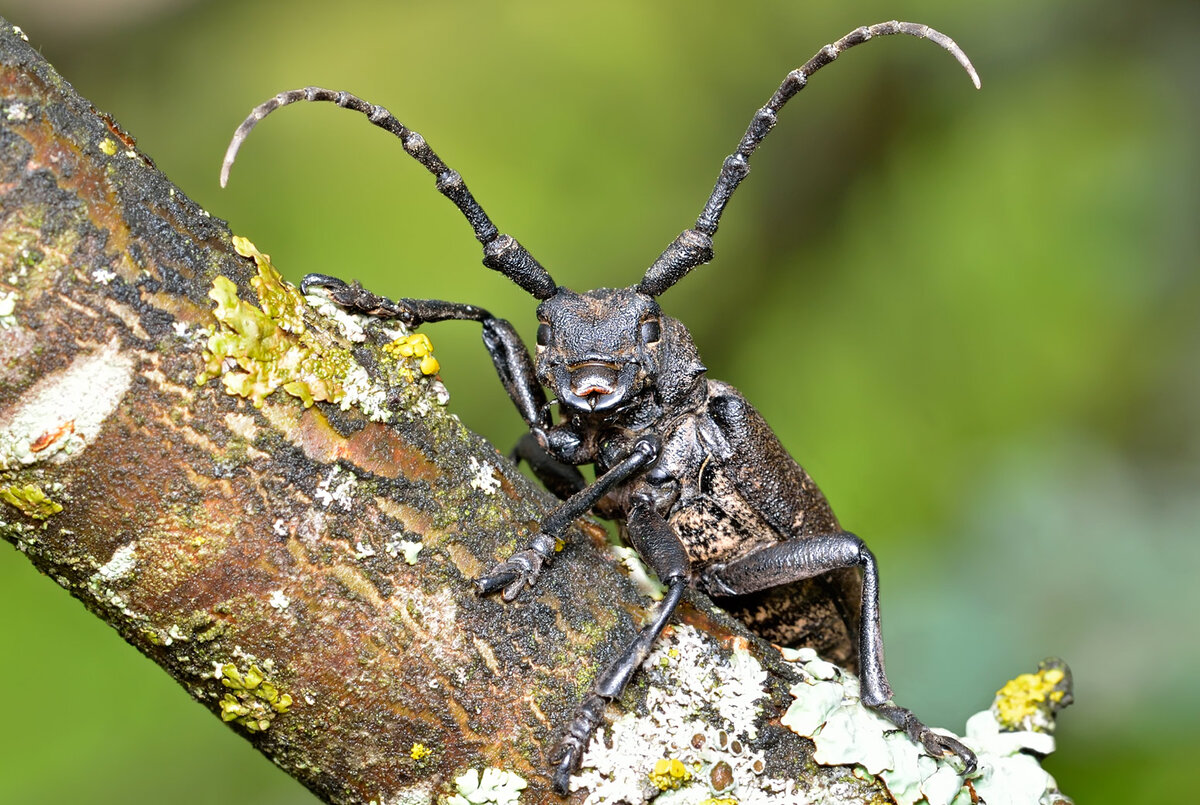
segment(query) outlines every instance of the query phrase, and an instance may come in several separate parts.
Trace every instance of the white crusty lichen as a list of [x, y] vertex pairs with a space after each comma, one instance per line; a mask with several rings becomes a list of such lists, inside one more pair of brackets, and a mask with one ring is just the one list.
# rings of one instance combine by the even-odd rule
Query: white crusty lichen
[[490, 496], [500, 489], [501, 481], [496, 475], [496, 470], [490, 462], [481, 462], [472, 455], [469, 459], [469, 469], [473, 476], [468, 485]]
[[978, 756], [979, 766], [964, 785], [957, 759], [930, 757], [893, 724], [861, 704], [858, 678], [822, 660], [810, 649], [784, 649], [784, 657], [801, 672], [802, 680], [791, 687], [793, 701], [780, 723], [815, 742], [814, 761], [823, 765], [862, 767], [867, 773], [879, 777], [898, 805], [967, 805], [982, 800], [991, 805], [1051, 805], [1067, 801], [1035, 755], [1044, 756], [1054, 750], [1054, 737], [1040, 732], [1024, 731], [1003, 732], [992, 710], [976, 714], [967, 723], [966, 736], [961, 739]]
[[133, 359], [115, 341], [94, 350], [77, 355], [66, 368], [43, 376], [0, 416], [0, 472], [45, 461], [61, 463], [78, 454], [100, 431], [107, 418], [114, 412], [133, 382]]
[[797, 802], [786, 781], [765, 776], [765, 757], [746, 744], [757, 736], [767, 673], [745, 648], [723, 651], [712, 638], [685, 624], [667, 630], [641, 668], [649, 684], [645, 716], [630, 712], [614, 722], [610, 730], [598, 730], [582, 760], [580, 772], [572, 778], [571, 790], [588, 789], [587, 805], [618, 802], [672, 804], [732, 801], [745, 805]]
[[[311, 290], [303, 296], [306, 303], [321, 315], [334, 322], [343, 337], [352, 342], [360, 343], [366, 340], [366, 334], [363, 326], [372, 319], [364, 314], [352, 313], [335, 304], [328, 296], [328, 291], [318, 288], [315, 292]], [[403, 329], [403, 325], [397, 322], [392, 325]]]
[[110, 582], [120, 580], [131, 572], [136, 567], [136, 546], [133, 542], [116, 549], [108, 562], [99, 568], [92, 578], [93, 583]]
[[416, 785], [401, 789], [389, 797], [369, 800], [369, 805], [431, 805], [434, 801], [434, 795], [430, 785], [426, 783]]
[[519, 802], [520, 791], [526, 787], [526, 781], [515, 773], [492, 767], [484, 768], [482, 775], [473, 768], [455, 779], [457, 793], [447, 799], [448, 805], [514, 805]]
[[[343, 511], [350, 511], [353, 507], [353, 496], [357, 488], [357, 477], [351, 472], [342, 470], [339, 466], [335, 465], [315, 491], [315, 496], [324, 508], [330, 508], [335, 502]], [[345, 478], [341, 477], [344, 472]]]
[[25, 103], [19, 102], [14, 102], [4, 107], [4, 111], [5, 119], [10, 122], [26, 122], [32, 117]]

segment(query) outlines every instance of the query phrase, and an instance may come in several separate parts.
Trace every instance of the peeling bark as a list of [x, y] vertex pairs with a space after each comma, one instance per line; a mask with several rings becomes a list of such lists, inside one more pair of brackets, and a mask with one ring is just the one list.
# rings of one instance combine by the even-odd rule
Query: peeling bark
[[[199, 701], [325, 801], [339, 803], [431, 801], [455, 792], [454, 779], [470, 768], [499, 767], [527, 779], [522, 802], [550, 801], [547, 754], [593, 676], [642, 622], [649, 603], [605, 552], [603, 530], [585, 521], [536, 591], [512, 606], [475, 596], [470, 581], [525, 536], [554, 502], [435, 402], [437, 387], [413, 362], [382, 349], [390, 334], [375, 326], [359, 344], [281, 285], [247, 245], [235, 250], [227, 224], [211, 217], [162, 176], [129, 135], [77, 94], [6, 22], [0, 21], [0, 198], [0, 535], [177, 680]], [[761, 727], [747, 748], [767, 755], [766, 775], [797, 779], [800, 790], [837, 783], [838, 802], [891, 801], [878, 779], [814, 764], [812, 743], [779, 724], [795, 674], [771, 649], [695, 593], [682, 605], [678, 619], [710, 637], [726, 659], [738, 648], [769, 670]], [[609, 714], [646, 710], [647, 684], [638, 682]], [[282, 368], [284, 353], [308, 363], [304, 383]], [[349, 373], [360, 371], [374, 384], [350, 392]]]

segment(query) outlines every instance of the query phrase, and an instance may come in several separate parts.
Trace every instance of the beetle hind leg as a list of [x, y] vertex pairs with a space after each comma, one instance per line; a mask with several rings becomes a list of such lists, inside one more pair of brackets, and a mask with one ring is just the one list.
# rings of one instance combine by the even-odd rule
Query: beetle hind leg
[[977, 761], [973, 752], [957, 740], [931, 730], [910, 711], [893, 703], [891, 687], [885, 674], [879, 606], [879, 586], [877, 565], [873, 555], [861, 539], [849, 533], [801, 537], [769, 545], [727, 563], [710, 566], [702, 575], [701, 583], [714, 597], [746, 594], [849, 567], [860, 567], [863, 575], [859, 637], [859, 656], [862, 702], [906, 732], [913, 741], [921, 745], [934, 757], [950, 752], [961, 758], [967, 776], [975, 770]]
[[564, 796], [568, 793], [570, 776], [579, 766], [584, 752], [603, 715], [605, 704], [619, 697], [634, 673], [649, 655], [655, 642], [671, 618], [687, 586], [686, 578], [676, 578], [671, 583], [652, 622], [643, 628], [634, 640], [615, 657], [596, 680], [575, 713], [562, 739], [549, 758], [553, 766], [552, 781], [555, 789]]

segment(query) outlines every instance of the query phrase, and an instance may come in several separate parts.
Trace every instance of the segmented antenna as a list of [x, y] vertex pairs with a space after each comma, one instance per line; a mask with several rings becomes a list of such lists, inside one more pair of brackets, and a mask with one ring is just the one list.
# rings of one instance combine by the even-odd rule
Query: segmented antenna
[[221, 169], [220, 184], [224, 187], [241, 145], [259, 122], [276, 109], [301, 101], [327, 101], [366, 115], [370, 122], [399, 138], [405, 151], [435, 176], [437, 190], [451, 200], [468, 221], [484, 250], [483, 264], [503, 274], [537, 299], [546, 299], [555, 293], [557, 286], [549, 274], [528, 251], [509, 235], [500, 233], [470, 192], [459, 174], [447, 166], [436, 154], [421, 135], [403, 125], [393, 114], [383, 107], [371, 104], [349, 93], [316, 87], [308, 87], [281, 93], [255, 108], [236, 130], [228, 147]]
[[664, 251], [647, 271], [638, 287], [641, 292], [654, 296], [662, 294], [694, 268], [710, 261], [713, 256], [712, 237], [716, 232], [723, 212], [732, 194], [750, 170], [749, 159], [776, 123], [778, 112], [792, 97], [803, 89], [811, 75], [837, 58], [840, 53], [875, 37], [896, 34], [905, 34], [932, 41], [950, 53], [966, 71], [977, 89], [981, 81], [969, 59], [953, 40], [928, 26], [909, 22], [891, 21], [856, 29], [832, 44], [826, 45], [801, 67], [789, 73], [768, 103], [755, 114], [736, 151], [725, 159], [716, 184], [694, 227], [681, 233]]

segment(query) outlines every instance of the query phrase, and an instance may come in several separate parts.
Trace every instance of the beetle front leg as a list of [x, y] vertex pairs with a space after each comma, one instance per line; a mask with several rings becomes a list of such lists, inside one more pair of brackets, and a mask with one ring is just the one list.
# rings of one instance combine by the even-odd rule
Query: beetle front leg
[[859, 655], [861, 674], [861, 699], [863, 703], [904, 730], [913, 741], [923, 746], [930, 755], [938, 758], [948, 751], [956, 755], [965, 763], [964, 776], [974, 772], [977, 762], [975, 754], [959, 741], [931, 730], [910, 711], [893, 703], [891, 687], [885, 674], [879, 605], [879, 586], [877, 562], [863, 541], [852, 533], [800, 537], [766, 546], [728, 563], [710, 566], [702, 575], [702, 585], [714, 596], [740, 595], [812, 577], [829, 571], [856, 566], [862, 568], [863, 576]]
[[512, 601], [525, 586], [533, 586], [543, 567], [553, 558], [557, 546], [571, 523], [588, 512], [612, 489], [652, 462], [657, 457], [659, 445], [655, 438], [645, 437], [637, 442], [628, 456], [589, 485], [573, 495], [552, 511], [541, 523], [540, 533], [532, 539], [529, 547], [516, 553], [475, 581], [480, 594], [489, 594], [502, 589], [504, 601]]
[[314, 273], [306, 276], [301, 283], [301, 289], [306, 294], [319, 287], [337, 305], [349, 311], [385, 319], [395, 319], [412, 328], [427, 323], [451, 320], [478, 321], [482, 326], [482, 338], [502, 383], [524, 421], [532, 428], [549, 428], [551, 424], [547, 408], [545, 393], [537, 379], [533, 363], [527, 348], [509, 322], [495, 317], [485, 309], [474, 305], [439, 300], [403, 299], [392, 300], [369, 291], [356, 283], [348, 283], [328, 275]]

